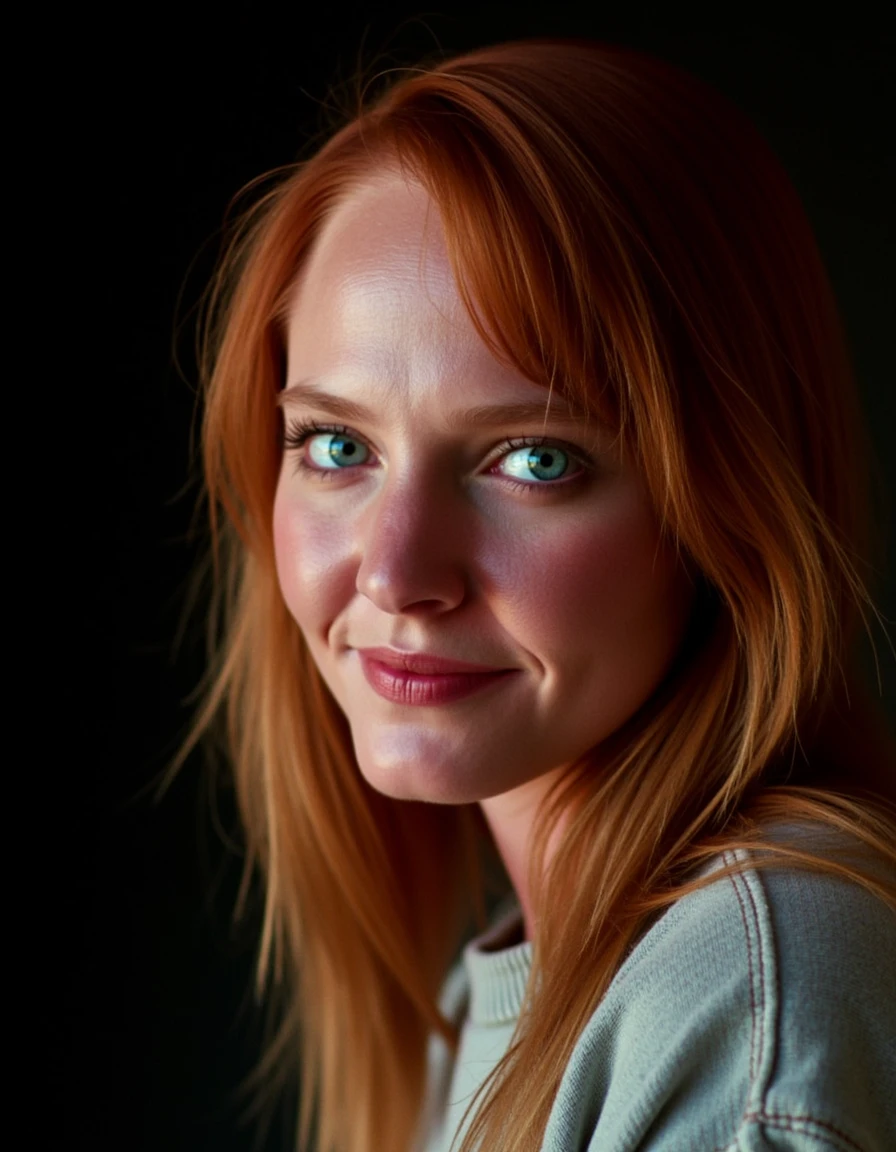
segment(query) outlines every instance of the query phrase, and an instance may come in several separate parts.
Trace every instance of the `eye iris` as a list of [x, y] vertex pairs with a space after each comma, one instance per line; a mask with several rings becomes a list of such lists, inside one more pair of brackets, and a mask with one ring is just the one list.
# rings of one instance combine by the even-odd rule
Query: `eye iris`
[[335, 434], [330, 437], [327, 447], [327, 454], [332, 463], [339, 467], [351, 464], [363, 463], [366, 456], [366, 450], [356, 441], [341, 434]]
[[540, 480], [552, 480], [557, 479], [565, 473], [568, 465], [566, 454], [557, 448], [536, 447], [529, 452], [527, 463], [528, 470], [536, 478]]
[[328, 447], [328, 451], [329, 455], [334, 462], [338, 464], [349, 458], [354, 454], [355, 446], [351, 441], [347, 441], [344, 437], [338, 436], [331, 437]]

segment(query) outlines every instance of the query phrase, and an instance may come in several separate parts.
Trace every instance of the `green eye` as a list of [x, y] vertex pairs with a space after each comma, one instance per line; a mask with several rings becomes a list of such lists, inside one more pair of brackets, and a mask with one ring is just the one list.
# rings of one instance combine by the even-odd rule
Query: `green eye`
[[307, 455], [314, 467], [324, 470], [332, 470], [366, 463], [370, 453], [365, 445], [352, 437], [342, 433], [321, 433], [308, 438], [306, 447]]
[[504, 474], [527, 483], [555, 481], [562, 478], [569, 470], [570, 458], [566, 452], [556, 446], [544, 445], [535, 445], [515, 450], [507, 454], [500, 463], [498, 470]]

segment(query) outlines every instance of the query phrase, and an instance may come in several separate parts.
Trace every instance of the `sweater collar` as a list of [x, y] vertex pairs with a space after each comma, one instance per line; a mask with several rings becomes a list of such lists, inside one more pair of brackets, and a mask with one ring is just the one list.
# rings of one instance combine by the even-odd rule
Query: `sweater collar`
[[525, 942], [501, 946], [504, 941], [518, 938], [523, 923], [518, 905], [514, 902], [500, 912], [494, 923], [483, 933], [469, 942], [464, 950], [464, 963], [469, 983], [470, 995], [468, 1020], [475, 1025], [493, 1025], [515, 1023], [520, 1015], [532, 963], [532, 942]]

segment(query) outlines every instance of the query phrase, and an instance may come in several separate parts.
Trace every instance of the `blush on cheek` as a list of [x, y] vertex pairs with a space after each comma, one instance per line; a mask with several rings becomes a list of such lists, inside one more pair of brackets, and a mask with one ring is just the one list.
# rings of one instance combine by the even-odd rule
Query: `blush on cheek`
[[543, 665], [565, 679], [567, 688], [586, 684], [620, 722], [660, 680], [682, 639], [690, 595], [689, 583], [672, 547], [661, 543], [648, 505], [620, 493], [622, 499], [545, 522], [545, 529], [505, 538], [490, 557], [489, 572], [495, 602], [501, 605], [504, 626], [521, 637]]
[[309, 639], [326, 634], [330, 624], [350, 595], [354, 585], [351, 561], [351, 548], [345, 533], [345, 526], [329, 517], [322, 517], [306, 507], [298, 508], [278, 493], [273, 514], [273, 534], [278, 581], [286, 604], [294, 618]]
[[613, 517], [589, 530], [582, 528], [568, 531], [554, 545], [551, 569], [557, 588], [561, 590], [558, 600], [565, 598], [581, 606], [588, 602], [600, 602], [606, 608], [626, 601], [655, 596], [667, 578], [666, 565], [655, 534], [647, 531], [636, 521]]
[[502, 536], [486, 561], [490, 582], [500, 593], [501, 602], [515, 604], [514, 617], [529, 627], [548, 620], [571, 627], [574, 621], [597, 614], [603, 617], [618, 615], [625, 603], [652, 597], [668, 576], [662, 552], [658, 550], [656, 536], [640, 517], [590, 509], [587, 515], [547, 521], [545, 530]]

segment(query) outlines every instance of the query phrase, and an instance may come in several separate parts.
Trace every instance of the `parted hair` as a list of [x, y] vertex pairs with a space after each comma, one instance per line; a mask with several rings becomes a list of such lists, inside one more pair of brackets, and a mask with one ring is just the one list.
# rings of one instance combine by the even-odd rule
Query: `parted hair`
[[[236, 228], [209, 297], [202, 446], [220, 620], [204, 699], [188, 744], [214, 730], [223, 735], [233, 768], [251, 869], [261, 877], [266, 898], [258, 977], [286, 1006], [265, 1066], [299, 1082], [298, 1146], [328, 1152], [400, 1152], [412, 1149], [425, 1093], [426, 1043], [433, 1030], [456, 1045], [455, 1028], [438, 1011], [438, 989], [471, 924], [483, 926], [483, 866], [492, 848], [480, 809], [394, 800], [374, 791], [359, 774], [346, 722], [322, 680], [280, 592], [274, 563], [272, 509], [283, 449], [278, 393], [285, 383], [285, 318], [298, 276], [333, 206], [364, 181], [393, 168], [425, 187], [439, 211], [459, 292], [484, 342], [528, 378], [565, 394], [610, 425], [643, 478], [664, 530], [697, 575], [697, 600], [686, 642], [662, 684], [617, 733], [571, 768], [540, 809], [530, 872], [536, 923], [527, 1003], [508, 1053], [484, 1087], [463, 1150], [536, 1150], [572, 1048], [626, 953], [653, 916], [697, 884], [694, 871], [725, 848], [752, 847], [755, 858], [838, 873], [896, 903], [896, 894], [870, 862], [894, 854], [890, 749], [857, 669], [855, 641], [874, 614], [866, 588], [869, 537], [865, 444], [840, 319], [806, 215], [784, 170], [752, 125], [720, 95], [668, 64], [618, 47], [577, 41], [525, 41], [488, 48], [403, 74], [363, 106], [308, 159], [280, 173]], [[770, 825], [808, 822], [850, 833], [869, 855], [839, 858], [765, 836]], [[548, 857], [545, 846], [562, 817], [564, 831]]]

